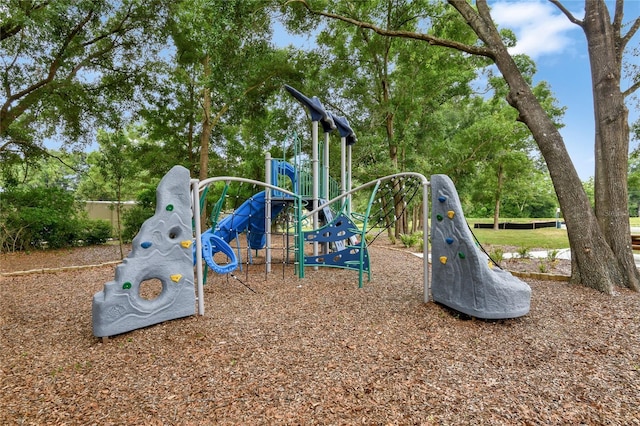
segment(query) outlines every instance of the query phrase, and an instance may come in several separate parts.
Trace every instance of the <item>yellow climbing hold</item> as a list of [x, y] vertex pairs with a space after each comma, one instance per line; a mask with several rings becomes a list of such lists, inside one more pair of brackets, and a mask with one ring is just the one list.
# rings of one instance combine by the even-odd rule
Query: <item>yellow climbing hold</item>
[[446, 264], [447, 260], [447, 257], [445, 256], [441, 256], [439, 259], [442, 264]]
[[170, 276], [171, 280], [177, 283], [178, 282], [179, 282], [182, 277], [182, 274], [175, 274]]
[[451, 210], [450, 209], [447, 213], [447, 216], [450, 218], [448, 219], [453, 219], [455, 215], [455, 212]]
[[491, 261], [488, 262], [488, 267], [491, 269], [495, 268], [494, 267], [494, 263]]
[[192, 240], [184, 240], [180, 243], [183, 248], [187, 249], [191, 246], [192, 242]]

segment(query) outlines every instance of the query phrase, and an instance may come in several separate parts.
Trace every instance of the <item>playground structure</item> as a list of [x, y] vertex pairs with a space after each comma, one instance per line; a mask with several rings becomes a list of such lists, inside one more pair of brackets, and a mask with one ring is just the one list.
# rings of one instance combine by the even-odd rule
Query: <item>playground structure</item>
[[[437, 175], [435, 180], [439, 185], [438, 207], [433, 200], [434, 212], [447, 204], [449, 223], [443, 222], [441, 213], [434, 213], [432, 220], [434, 258], [440, 260], [433, 265], [434, 282], [430, 288], [428, 264], [429, 255], [428, 202], [429, 181], [421, 174], [408, 172], [386, 176], [353, 188], [351, 181], [351, 149], [357, 138], [345, 119], [328, 113], [317, 98], [308, 98], [293, 88], [285, 86], [286, 90], [301, 103], [311, 117], [312, 156], [303, 166], [298, 148], [294, 149], [293, 162], [265, 155], [265, 182], [230, 176], [218, 176], [200, 181], [188, 178], [190, 172], [177, 165], [158, 184], [156, 214], [146, 221], [134, 240], [131, 254], [117, 267], [115, 280], [105, 284], [104, 290], [95, 294], [93, 300], [93, 330], [96, 337], [107, 337], [168, 320], [195, 314], [196, 303], [199, 315], [204, 315], [204, 284], [207, 268], [218, 274], [230, 274], [242, 265], [240, 239], [246, 238], [247, 268], [250, 261], [251, 251], [264, 249], [265, 273], [271, 272], [273, 222], [281, 215], [291, 218], [283, 230], [287, 243], [286, 256], [291, 250], [295, 273], [304, 279], [306, 267], [331, 267], [358, 271], [359, 288], [363, 286], [364, 274], [371, 279], [367, 234], [373, 230], [379, 234], [394, 223], [398, 214], [404, 215], [409, 202], [420, 192], [424, 241], [423, 248], [424, 301], [428, 302], [432, 291], [434, 300], [465, 313], [482, 318], [510, 318], [526, 314], [529, 308], [530, 288], [507, 272], [497, 275], [470, 240], [470, 230], [462, 231], [464, 220], [455, 188]], [[231, 182], [264, 188], [249, 197], [224, 217], [223, 213]], [[335, 185], [329, 175], [329, 133], [337, 128], [341, 139], [340, 181]], [[218, 183], [224, 185], [211, 213], [209, 230], [202, 232], [201, 215], [209, 187]], [[154, 300], [140, 298], [140, 283], [155, 278], [162, 282], [162, 290]], [[352, 211], [353, 195], [370, 191], [364, 214]], [[324, 132], [324, 144], [318, 143], [319, 124]], [[456, 255], [443, 255], [458, 247], [462, 248]]]

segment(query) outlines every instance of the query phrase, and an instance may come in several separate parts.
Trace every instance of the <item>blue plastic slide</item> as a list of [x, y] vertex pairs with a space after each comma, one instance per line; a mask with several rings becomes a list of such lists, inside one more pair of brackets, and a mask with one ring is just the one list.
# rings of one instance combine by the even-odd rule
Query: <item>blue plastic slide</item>
[[[265, 193], [263, 190], [247, 200], [237, 209], [231, 214], [220, 221], [214, 233], [228, 243], [235, 239], [241, 233], [247, 231], [249, 236], [249, 247], [252, 249], [259, 249], [263, 248], [266, 242], [265, 229]], [[271, 218], [275, 218], [280, 213], [284, 206], [283, 203], [272, 204]]]
[[[238, 264], [237, 258], [233, 249], [220, 237], [212, 233], [210, 229], [201, 235], [203, 258], [211, 270], [219, 274], [224, 274], [232, 272], [237, 268]], [[227, 256], [229, 261], [226, 265], [220, 265], [214, 261], [214, 256], [216, 252], [221, 252]], [[194, 264], [195, 262], [195, 244], [194, 246]]]
[[[276, 160], [272, 160], [271, 183], [278, 184], [278, 178], [280, 175], [288, 177], [292, 183], [294, 192], [298, 193], [298, 188], [296, 172], [294, 166], [289, 163], [285, 161]], [[286, 194], [278, 190], [275, 190], [272, 192], [274, 197], [282, 197]]]

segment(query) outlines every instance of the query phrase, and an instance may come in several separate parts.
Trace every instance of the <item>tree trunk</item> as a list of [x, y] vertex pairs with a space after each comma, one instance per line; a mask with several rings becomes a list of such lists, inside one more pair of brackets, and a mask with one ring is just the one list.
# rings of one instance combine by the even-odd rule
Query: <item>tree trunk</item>
[[[187, 140], [187, 146], [188, 158], [191, 176], [195, 176], [195, 170], [196, 166], [194, 158], [193, 145], [194, 139], [195, 123], [195, 118], [194, 114], [189, 114], [189, 118]], [[195, 102], [195, 97], [194, 88], [193, 84], [189, 84], [189, 104], [194, 106]]]
[[[406, 229], [403, 212], [403, 207], [404, 199], [402, 193], [400, 180], [394, 179], [392, 183], [393, 187], [393, 197], [395, 221], [394, 234], [395, 238], [399, 238], [401, 233], [406, 233]], [[385, 119], [387, 138], [389, 150], [389, 157], [394, 170], [398, 172], [398, 147], [395, 142], [394, 129], [394, 114], [390, 111], [388, 111]], [[383, 82], [383, 97], [385, 105], [389, 106], [389, 94], [387, 84]]]
[[[202, 105], [203, 111], [202, 128], [202, 132], [200, 136], [200, 162], [199, 179], [200, 181], [205, 180], [208, 176], [209, 146], [209, 141], [211, 134], [212, 127], [211, 118], [211, 93], [208, 84], [211, 72], [208, 55], [207, 54], [203, 60], [203, 79], [204, 81]], [[202, 205], [201, 212], [201, 224], [202, 228], [206, 228], [206, 217], [207, 219], [206, 203]]]
[[507, 50], [491, 18], [487, 4], [483, 1], [477, 1], [478, 10], [477, 14], [466, 1], [451, 2], [466, 19], [468, 23], [491, 50], [494, 61], [509, 86], [508, 103], [519, 111], [519, 120], [526, 124], [532, 133], [545, 160], [565, 218], [572, 256], [572, 273], [571, 280], [607, 293], [612, 293], [614, 285], [628, 286], [628, 277], [617, 261], [611, 248], [607, 243], [601, 231], [584, 189], [559, 132], [538, 101]]
[[122, 190], [121, 192], [122, 186], [122, 182], [119, 178], [116, 184], [116, 216], [118, 240], [120, 256], [121, 259], [124, 259], [124, 253], [122, 237], [121, 214]]
[[627, 186], [629, 137], [628, 112], [620, 89], [622, 53], [620, 49], [619, 36], [614, 32], [606, 5], [601, 1], [585, 1], [585, 17], [582, 27], [587, 39], [592, 77], [595, 123], [595, 211], [598, 223], [622, 270], [628, 276], [624, 285], [638, 291], [640, 283], [640, 276], [636, 267], [631, 246]]
[[211, 71], [209, 63], [209, 56], [207, 55], [203, 60], [203, 78], [204, 82], [203, 93], [203, 111], [202, 132], [200, 138], [200, 163], [199, 180], [205, 180], [208, 176], [209, 143], [212, 128], [211, 123], [211, 93], [208, 85], [208, 81], [210, 77]]
[[503, 171], [502, 164], [499, 164], [498, 172], [497, 177], [497, 188], [495, 194], [495, 201], [494, 216], [493, 229], [498, 231], [499, 227], [500, 205], [504, 175]]

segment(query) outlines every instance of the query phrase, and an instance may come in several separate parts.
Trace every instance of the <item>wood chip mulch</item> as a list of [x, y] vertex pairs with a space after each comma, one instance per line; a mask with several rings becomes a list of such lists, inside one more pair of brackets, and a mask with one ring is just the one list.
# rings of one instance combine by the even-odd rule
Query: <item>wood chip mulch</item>
[[[375, 244], [371, 247], [372, 281], [357, 289], [357, 272], [309, 267], [303, 280], [275, 265], [267, 280], [261, 266], [237, 273], [238, 280], [225, 276], [211, 276], [205, 288], [206, 314], [172, 321], [110, 338], [105, 344], [91, 334], [91, 299], [114, 275], [115, 265], [0, 277], [0, 424], [97, 424], [101, 425], [146, 424], [323, 424], [520, 424], [591, 424], [640, 425], [640, 294], [621, 289], [611, 296], [565, 282], [525, 279], [532, 288], [531, 313], [519, 319], [488, 321], [467, 318], [434, 303], [422, 303], [422, 261], [410, 253]], [[108, 247], [0, 256], [0, 272], [100, 263], [117, 260], [117, 249]], [[256, 291], [250, 292], [240, 280]]]

